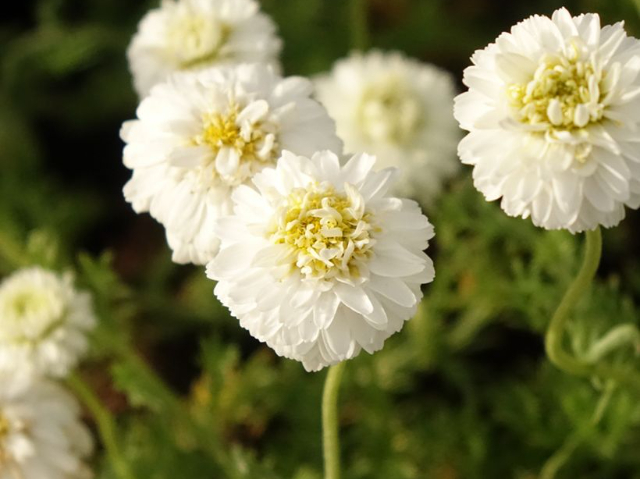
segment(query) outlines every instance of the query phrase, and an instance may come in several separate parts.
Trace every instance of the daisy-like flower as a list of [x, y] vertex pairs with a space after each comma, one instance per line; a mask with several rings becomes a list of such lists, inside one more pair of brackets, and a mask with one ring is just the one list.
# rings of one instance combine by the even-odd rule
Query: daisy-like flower
[[234, 215], [219, 219], [215, 227], [222, 241], [220, 253], [207, 267], [207, 276], [218, 281], [214, 293], [250, 333], [273, 348], [279, 355], [301, 361], [306, 369], [314, 371], [357, 355], [363, 349], [370, 353], [381, 349], [385, 340], [401, 329], [405, 321], [415, 314], [417, 302], [422, 298], [421, 285], [434, 279], [433, 263], [424, 252], [434, 229], [415, 202], [387, 196], [394, 170], [371, 171], [376, 158], [364, 154], [353, 156], [342, 168], [335, 154], [323, 150], [310, 159], [285, 152], [274, 168], [265, 169], [253, 178], [257, 190], [243, 185], [233, 192]]
[[281, 41], [276, 35], [275, 25], [269, 17], [259, 11], [259, 4], [253, 0], [162, 0], [160, 8], [152, 10], [142, 19], [127, 51], [130, 69], [133, 75], [135, 88], [141, 97], [146, 96], [154, 85], [164, 81], [172, 72], [201, 69], [205, 67], [260, 62], [277, 65], [277, 58], [281, 48]]
[[399, 167], [400, 175], [394, 187], [394, 194], [413, 197], [426, 204], [431, 203], [440, 191], [443, 182], [457, 171], [460, 165], [456, 155], [456, 147], [460, 139], [459, 129], [453, 116], [453, 102], [455, 90], [451, 75], [438, 67], [407, 58], [399, 53], [385, 53], [374, 51], [364, 55], [355, 53], [349, 58], [338, 61], [330, 74], [320, 76], [316, 79], [317, 97], [335, 120], [338, 134], [345, 143], [345, 149], [351, 153], [366, 151], [377, 156], [379, 167]]
[[78, 359], [85, 353], [88, 347], [86, 333], [95, 326], [96, 320], [90, 295], [74, 288], [71, 274], [60, 275], [38, 267], [32, 267], [15, 272], [0, 285], [0, 371], [18, 371], [22, 374], [49, 375], [59, 377], [66, 375], [77, 363]]
[[127, 144], [124, 150], [124, 164], [133, 170], [133, 176], [124, 189], [125, 196], [137, 213], [147, 211], [165, 226], [169, 245], [173, 250], [173, 260], [179, 263], [205, 264], [217, 252], [218, 242], [212, 226], [215, 218], [231, 213], [230, 195], [234, 188], [250, 180], [252, 176], [266, 166], [272, 166], [284, 148], [305, 156], [324, 148], [342, 149], [342, 145], [335, 133], [335, 126], [324, 109], [310, 97], [312, 86], [307, 80], [297, 77], [281, 78], [266, 66], [255, 64], [229, 68], [215, 68], [195, 74], [176, 74], [167, 83], [156, 86], [149, 97], [143, 100], [137, 112], [139, 119], [124, 124], [121, 137]]
[[93, 477], [85, 461], [92, 451], [93, 444], [88, 430], [79, 419], [80, 409], [75, 399], [58, 385], [48, 380], [26, 381], [14, 374], [0, 374], [0, 454], [0, 479], [87, 479]]
[[567, 229], [573, 233], [593, 229], [600, 225], [614, 227], [624, 216], [624, 205], [637, 209], [640, 204], [640, 65], [640, 41], [626, 34], [621, 23], [601, 28], [597, 13], [572, 17], [565, 8], [555, 11], [552, 17], [534, 16], [518, 24], [486, 48], [475, 52], [472, 58], [473, 65], [465, 70], [464, 81], [470, 90], [456, 98], [455, 115], [462, 127], [470, 132], [459, 144], [459, 153], [463, 162], [474, 166], [473, 174], [476, 187], [490, 200], [502, 198], [501, 207], [511, 216], [531, 217], [534, 224], [549, 229]]

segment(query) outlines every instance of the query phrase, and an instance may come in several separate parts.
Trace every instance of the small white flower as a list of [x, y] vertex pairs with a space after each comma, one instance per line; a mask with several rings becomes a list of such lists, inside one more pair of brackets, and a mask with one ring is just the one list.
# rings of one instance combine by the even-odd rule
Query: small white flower
[[572, 232], [595, 229], [598, 225], [613, 227], [624, 217], [624, 205], [637, 209], [640, 204], [640, 65], [640, 41], [626, 35], [621, 23], [601, 28], [597, 13], [572, 17], [565, 8], [555, 11], [552, 17], [533, 16], [518, 24], [486, 48], [475, 52], [472, 58], [473, 65], [465, 70], [464, 81], [470, 90], [456, 98], [455, 114], [462, 127], [470, 132], [459, 144], [459, 153], [463, 162], [474, 166], [473, 174], [475, 185], [490, 201], [502, 197], [501, 207], [511, 216], [531, 217], [535, 225], [551, 229], [567, 229]]
[[392, 169], [372, 172], [375, 157], [357, 154], [341, 167], [337, 156], [325, 150], [316, 154], [310, 159], [285, 152], [274, 168], [265, 169], [253, 178], [257, 190], [243, 185], [233, 193], [234, 215], [219, 219], [216, 229], [222, 241], [220, 253], [207, 267], [207, 276], [218, 281], [214, 293], [250, 333], [273, 348], [279, 355], [301, 361], [307, 370], [316, 370], [355, 356], [363, 349], [372, 354], [413, 315], [422, 296], [420, 285], [434, 280], [434, 269], [430, 258], [423, 252], [433, 234], [433, 228], [415, 202], [386, 196], [393, 174]]
[[453, 116], [453, 101], [455, 90], [451, 75], [438, 67], [407, 58], [399, 53], [384, 53], [375, 50], [365, 55], [357, 54], [337, 62], [330, 74], [316, 78], [317, 97], [335, 120], [338, 134], [345, 143], [345, 149], [351, 153], [366, 151], [377, 156], [379, 167], [399, 167], [401, 176], [394, 186], [394, 194], [413, 197], [427, 204], [431, 203], [441, 190], [443, 182], [458, 170], [460, 164], [456, 155], [456, 147], [460, 138], [459, 130]]
[[124, 164], [134, 170], [132, 178], [124, 188], [125, 196], [137, 213], [147, 211], [165, 226], [174, 262], [204, 264], [217, 253], [218, 241], [212, 227], [215, 218], [231, 213], [230, 194], [234, 188], [250, 180], [252, 176], [266, 166], [272, 166], [285, 148], [306, 156], [322, 148], [343, 148], [335, 133], [335, 126], [324, 109], [309, 97], [313, 88], [307, 80], [297, 77], [283, 79], [263, 65], [242, 65], [235, 68], [215, 68], [195, 74], [177, 74], [166, 83], [157, 85], [137, 110], [139, 120], [128, 122], [123, 126], [122, 137], [127, 144], [124, 150]]
[[66, 375], [77, 363], [89, 346], [85, 334], [97, 324], [90, 295], [74, 289], [71, 274], [62, 275], [37, 267], [31, 267], [17, 272], [0, 283], [0, 371], [12, 371], [16, 374], [39, 374], [60, 377]]
[[75, 399], [58, 385], [48, 380], [40, 380], [36, 382], [26, 381], [15, 374], [5, 375], [0, 373], [0, 457], [0, 479], [87, 479], [93, 476], [85, 461], [92, 450], [92, 440], [88, 430], [79, 420], [80, 409]]
[[129, 47], [127, 53], [137, 92], [141, 97], [145, 97], [153, 86], [166, 80], [170, 74], [177, 71], [192, 70], [206, 67], [244, 63], [261, 62], [277, 65], [277, 57], [281, 48], [281, 40], [277, 38], [275, 25], [269, 17], [259, 11], [259, 4], [253, 0], [162, 0], [160, 8], [152, 10], [142, 19]]

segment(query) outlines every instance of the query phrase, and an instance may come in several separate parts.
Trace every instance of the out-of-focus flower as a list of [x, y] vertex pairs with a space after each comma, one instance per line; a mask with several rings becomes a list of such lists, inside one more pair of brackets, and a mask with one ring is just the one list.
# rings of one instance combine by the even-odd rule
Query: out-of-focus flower
[[28, 374], [49, 375], [58, 377], [66, 375], [77, 363], [88, 347], [86, 334], [97, 324], [90, 295], [74, 288], [71, 274], [60, 275], [38, 267], [31, 267], [14, 273], [0, 284], [0, 371], [11, 371], [16, 375]]
[[147, 13], [140, 23], [138, 30], [127, 51], [130, 69], [133, 75], [136, 89], [141, 97], [146, 96], [154, 85], [166, 80], [172, 72], [214, 66], [258, 62], [263, 62], [276, 65], [282, 42], [277, 38], [275, 25], [268, 16], [260, 12], [258, 2], [251, 0], [163, 0], [160, 7]]
[[307, 80], [297, 77], [282, 79], [266, 66], [257, 64], [228, 68], [215, 68], [195, 74], [177, 74], [169, 82], [156, 86], [137, 110], [138, 119], [124, 124], [121, 137], [127, 144], [124, 150], [124, 164], [133, 170], [133, 176], [124, 189], [125, 196], [137, 213], [147, 211], [165, 226], [169, 244], [173, 251], [173, 260], [180, 263], [204, 264], [216, 254], [219, 243], [212, 227], [215, 218], [231, 213], [230, 195], [234, 188], [250, 180], [252, 176], [266, 166], [273, 166], [284, 148], [306, 156], [322, 148], [342, 149], [342, 144], [335, 134], [335, 126], [322, 106], [310, 98], [312, 86]]
[[374, 51], [365, 55], [357, 54], [337, 62], [330, 74], [320, 76], [316, 80], [317, 96], [335, 120], [338, 134], [345, 143], [345, 149], [351, 153], [366, 151], [377, 156], [379, 167], [400, 167], [400, 175], [394, 187], [394, 193], [415, 198], [426, 204], [430, 204], [441, 190], [443, 182], [458, 170], [460, 164], [456, 155], [456, 147], [460, 138], [460, 133], [453, 116], [453, 102], [455, 90], [451, 75], [438, 67], [407, 58], [399, 53], [385, 53]]
[[0, 479], [87, 479], [92, 477], [92, 473], [84, 461], [91, 452], [93, 444], [88, 429], [79, 420], [80, 409], [74, 398], [59, 386], [49, 380], [43, 379], [32, 382], [13, 373], [9, 375], [0, 373], [0, 452]]
[[551, 229], [567, 229], [574, 233], [600, 226], [613, 227], [624, 217], [624, 205], [637, 209], [640, 204], [640, 65], [640, 42], [626, 34], [621, 23], [601, 28], [597, 13], [572, 17], [565, 8], [555, 11], [552, 17], [533, 16], [518, 24], [486, 48], [475, 52], [472, 58], [473, 65], [465, 70], [464, 82], [470, 89], [456, 99], [455, 114], [462, 127], [470, 132], [459, 145], [459, 153], [464, 163], [474, 165], [473, 175], [476, 187], [490, 200], [502, 198], [501, 207], [511, 216], [531, 217], [535, 225]]
[[277, 354], [301, 361], [307, 370], [315, 370], [354, 357], [363, 349], [370, 353], [381, 349], [385, 340], [401, 329], [405, 321], [415, 314], [417, 302], [422, 298], [421, 285], [433, 281], [434, 271], [430, 258], [423, 252], [433, 234], [433, 228], [415, 202], [387, 196], [394, 170], [371, 171], [376, 158], [363, 154], [354, 156], [342, 168], [335, 154], [325, 151], [316, 154], [310, 159], [285, 152], [274, 168], [265, 169], [253, 178], [257, 190], [243, 185], [234, 192], [234, 215], [222, 218], [215, 225], [222, 242], [219, 254], [207, 267], [207, 276], [218, 281], [214, 293], [250, 333], [273, 348]]

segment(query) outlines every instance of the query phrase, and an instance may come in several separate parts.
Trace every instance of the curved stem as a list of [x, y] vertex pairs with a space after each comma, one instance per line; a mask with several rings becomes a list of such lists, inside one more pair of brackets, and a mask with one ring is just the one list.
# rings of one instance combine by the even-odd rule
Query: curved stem
[[[547, 354], [552, 363], [560, 369], [577, 376], [592, 376], [604, 381], [612, 380], [619, 384], [623, 384], [633, 389], [636, 394], [640, 394], [640, 377], [634, 369], [622, 366], [615, 366], [601, 362], [595, 363], [580, 360], [571, 355], [563, 349], [563, 337], [569, 314], [580, 298], [586, 291], [594, 278], [601, 256], [602, 240], [599, 226], [596, 230], [586, 232], [586, 248], [582, 266], [577, 276], [564, 295], [550, 322], [545, 338], [545, 346]], [[606, 353], [611, 352], [608, 345]]]
[[91, 388], [76, 374], [71, 374], [67, 380], [67, 384], [79, 397], [91, 413], [95, 420], [103, 443], [113, 467], [119, 479], [135, 479], [118, 445], [115, 423], [113, 416], [102, 404]]
[[370, 42], [368, 26], [368, 0], [351, 0], [350, 5], [351, 26], [351, 44], [354, 49], [363, 52], [368, 49]]
[[591, 374], [593, 368], [589, 365], [582, 362], [573, 357], [563, 349], [562, 342], [566, 324], [570, 313], [593, 280], [600, 261], [602, 245], [601, 231], [599, 227], [594, 230], [586, 232], [586, 250], [582, 266], [577, 276], [566, 292], [552, 318], [545, 337], [545, 346], [548, 357], [557, 367], [569, 373], [582, 376]]
[[339, 435], [338, 412], [338, 398], [339, 388], [345, 365], [344, 361], [331, 367], [328, 372], [326, 379], [323, 393], [322, 404], [323, 447], [324, 451], [325, 479], [340, 479], [340, 450]]

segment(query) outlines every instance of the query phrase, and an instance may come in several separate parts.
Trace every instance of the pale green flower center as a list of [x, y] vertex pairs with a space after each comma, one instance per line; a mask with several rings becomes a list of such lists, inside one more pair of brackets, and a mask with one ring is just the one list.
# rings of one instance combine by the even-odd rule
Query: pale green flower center
[[9, 340], [14, 342], [31, 341], [47, 336], [60, 325], [64, 317], [64, 305], [60, 298], [56, 297], [55, 292], [45, 289], [30, 287], [23, 287], [16, 289], [3, 298], [0, 308], [0, 315], [5, 325], [0, 335], [0, 339]]
[[224, 44], [229, 33], [228, 27], [214, 19], [191, 11], [180, 15], [172, 16], [173, 21], [170, 22], [167, 28], [166, 40], [168, 53], [178, 62], [180, 68], [186, 69], [214, 61], [219, 54], [220, 47]]
[[539, 66], [531, 80], [524, 84], [513, 84], [508, 87], [508, 96], [510, 104], [515, 112], [515, 118], [521, 122], [541, 129], [564, 130], [580, 129], [590, 124], [599, 122], [602, 118], [604, 108], [600, 101], [602, 93], [601, 78], [590, 62], [577, 59], [569, 59], [563, 56], [547, 56], [542, 58]]
[[412, 140], [424, 121], [422, 113], [420, 98], [403, 82], [396, 78], [392, 77], [371, 85], [366, 89], [361, 99], [357, 112], [357, 120], [361, 127], [364, 134], [369, 141], [396, 144], [404, 144]]
[[354, 190], [348, 195], [338, 193], [331, 185], [313, 183], [309, 187], [294, 189], [290, 194], [277, 219], [277, 225], [271, 235], [272, 241], [276, 244], [287, 245], [290, 249], [290, 259], [292, 259], [292, 270], [297, 269], [308, 279], [330, 279], [336, 277], [347, 277], [356, 278], [361, 275], [356, 263], [367, 258], [375, 241], [371, 236], [372, 227], [370, 214], [365, 212], [361, 196]]

